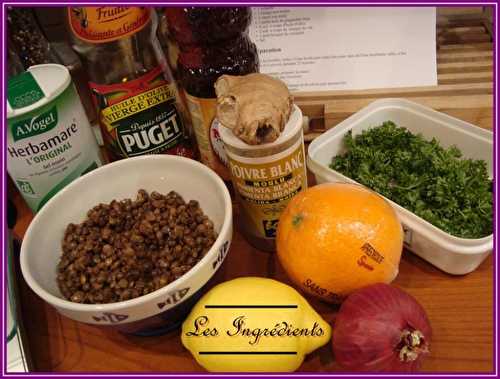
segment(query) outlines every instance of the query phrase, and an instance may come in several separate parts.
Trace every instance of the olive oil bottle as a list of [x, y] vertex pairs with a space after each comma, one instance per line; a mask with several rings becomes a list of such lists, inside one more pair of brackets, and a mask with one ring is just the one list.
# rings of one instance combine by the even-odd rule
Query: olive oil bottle
[[188, 132], [190, 119], [179, 97], [176, 85], [156, 34], [158, 24], [155, 10], [150, 7], [73, 7], [67, 9], [68, 22], [72, 37], [73, 48], [80, 56], [87, 70], [90, 80], [89, 84], [97, 112], [108, 159], [112, 160], [148, 154], [173, 154], [192, 157], [193, 153]]

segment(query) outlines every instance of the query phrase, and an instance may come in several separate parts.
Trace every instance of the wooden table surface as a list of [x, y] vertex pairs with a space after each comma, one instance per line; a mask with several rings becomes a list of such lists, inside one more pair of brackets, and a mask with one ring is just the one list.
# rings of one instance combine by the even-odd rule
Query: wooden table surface
[[[404, 251], [399, 274], [394, 283], [414, 296], [426, 309], [433, 328], [433, 340], [431, 346], [431, 353], [424, 362], [422, 370], [437, 372], [484, 372], [493, 370], [493, 260], [491, 254], [474, 273], [463, 276], [453, 276], [446, 274], [409, 252]], [[134, 372], [158, 371], [167, 372], [197, 372], [202, 370], [180, 342], [179, 331], [157, 337], [138, 337], [124, 335], [118, 332], [73, 321], [59, 314], [34, 294], [20, 277], [22, 310], [24, 324], [35, 371], [76, 371], [80, 372], [99, 371]], [[270, 277], [289, 283], [274, 254], [265, 253], [252, 248], [236, 229], [234, 234], [232, 246], [225, 262], [218, 273], [217, 279], [221, 281], [243, 276], [259, 276]], [[300, 370], [307, 372], [328, 372], [341, 370], [334, 361], [330, 343], [307, 357]], [[14, 230], [16, 236], [21, 239], [32, 218], [31, 213], [18, 193], [13, 193], [13, 198], [19, 213], [18, 221]], [[336, 308], [313, 299], [309, 299], [314, 308], [328, 321], [333, 321]]]

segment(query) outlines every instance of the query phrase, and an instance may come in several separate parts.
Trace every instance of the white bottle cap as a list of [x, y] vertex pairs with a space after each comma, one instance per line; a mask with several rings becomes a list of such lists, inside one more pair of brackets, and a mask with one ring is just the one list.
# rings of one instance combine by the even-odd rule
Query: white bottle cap
[[[10, 78], [8, 88], [16, 80], [16, 86], [20, 86], [19, 95], [24, 99], [19, 99], [19, 103], [24, 105], [18, 106], [14, 103], [11, 104], [12, 98], [8, 93], [7, 108], [7, 118], [17, 117], [47, 104], [54, 100], [58, 96], [71, 84], [71, 77], [69, 71], [65, 66], [57, 64], [42, 64], [32, 66], [25, 72], [15, 77]], [[38, 92], [32, 97], [34, 101], [30, 101], [30, 93], [34, 91]], [[35, 90], [32, 88], [33, 84], [39, 87]], [[22, 90], [26, 87], [26, 91]], [[39, 89], [42, 93], [40, 94]]]

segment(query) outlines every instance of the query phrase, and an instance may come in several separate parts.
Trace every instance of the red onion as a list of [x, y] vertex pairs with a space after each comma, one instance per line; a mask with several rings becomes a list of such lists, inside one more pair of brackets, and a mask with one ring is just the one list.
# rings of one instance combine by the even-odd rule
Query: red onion
[[361, 289], [351, 294], [343, 303], [336, 318], [333, 330], [333, 347], [336, 361], [343, 367], [353, 371], [411, 372], [418, 370], [423, 355], [428, 353], [432, 333], [429, 321], [424, 310], [415, 299], [403, 291], [391, 285], [379, 283]]

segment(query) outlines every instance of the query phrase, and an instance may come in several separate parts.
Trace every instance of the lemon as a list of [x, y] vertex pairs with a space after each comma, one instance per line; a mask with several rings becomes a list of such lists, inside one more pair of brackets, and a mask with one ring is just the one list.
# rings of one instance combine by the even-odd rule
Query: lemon
[[295, 289], [276, 280], [254, 277], [243, 277], [219, 284], [202, 297], [183, 324], [181, 337], [183, 345], [188, 349], [199, 364], [210, 372], [291, 372], [299, 368], [305, 356], [328, 342], [331, 337], [331, 328]]

